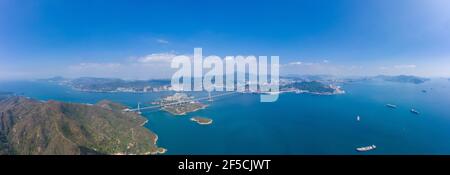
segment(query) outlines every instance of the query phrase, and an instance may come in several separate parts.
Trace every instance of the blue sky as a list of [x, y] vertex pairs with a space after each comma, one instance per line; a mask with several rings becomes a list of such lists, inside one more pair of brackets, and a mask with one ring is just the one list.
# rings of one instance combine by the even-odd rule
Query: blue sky
[[170, 75], [170, 70], [154, 70], [163, 66], [159, 59], [181, 54], [192, 54], [194, 47], [202, 47], [205, 55], [279, 55], [282, 65], [282, 73], [354, 75], [393, 74], [411, 74], [427, 76], [450, 76], [450, 4], [449, 0], [332, 0], [288, 1], [163, 1], [71, 0], [0, 0], [0, 78], [34, 78], [58, 75], [71, 76], [123, 76], [123, 78], [158, 78]]

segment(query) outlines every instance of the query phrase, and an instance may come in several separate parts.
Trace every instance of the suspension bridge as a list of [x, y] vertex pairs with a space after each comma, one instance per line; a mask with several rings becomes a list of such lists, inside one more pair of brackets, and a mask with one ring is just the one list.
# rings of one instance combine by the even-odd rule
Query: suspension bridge
[[137, 108], [127, 109], [123, 110], [125, 111], [136, 112], [140, 113], [143, 110], [149, 110], [156, 109], [160, 110], [162, 108], [168, 106], [172, 106], [187, 103], [198, 101], [204, 101], [206, 100], [211, 102], [212, 101], [216, 98], [233, 95], [234, 94], [240, 93], [241, 92], [234, 91], [233, 92], [229, 92], [212, 95], [211, 94], [209, 91], [208, 96], [204, 97], [192, 98], [188, 100], [183, 100], [171, 103], [167, 103], [149, 106], [143, 107], [141, 107], [140, 103], [138, 103]]

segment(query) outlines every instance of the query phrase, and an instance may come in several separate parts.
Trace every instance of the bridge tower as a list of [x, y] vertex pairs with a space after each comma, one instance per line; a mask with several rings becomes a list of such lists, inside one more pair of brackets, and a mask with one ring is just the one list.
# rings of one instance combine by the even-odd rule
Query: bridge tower
[[208, 101], [212, 102], [213, 100], [211, 95], [211, 91], [208, 91]]
[[138, 114], [142, 114], [142, 112], [140, 110], [140, 102], [138, 102], [137, 107], [137, 112]]

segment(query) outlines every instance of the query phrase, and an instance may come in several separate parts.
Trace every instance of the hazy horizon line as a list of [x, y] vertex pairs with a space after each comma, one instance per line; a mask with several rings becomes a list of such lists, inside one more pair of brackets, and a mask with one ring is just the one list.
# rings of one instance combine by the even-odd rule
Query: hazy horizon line
[[[135, 81], [156, 80], [168, 80], [172, 79], [170, 77], [164, 78], [148, 78], [144, 79], [134, 78], [125, 78], [110, 76], [111, 77], [103, 76], [62, 76], [56, 75], [58, 76], [53, 76], [34, 78], [10, 78], [12, 79], [4, 78], [0, 78], [0, 81], [29, 81], [46, 80], [54, 78], [74, 79], [81, 78], [96, 78], [113, 79], [117, 79], [129, 81]], [[424, 76], [408, 74], [387, 74], [365, 75], [343, 75], [321, 74], [286, 74], [284, 75], [280, 75], [280, 78], [293, 78], [296, 76], [326, 76], [338, 78], [364, 78], [382, 76], [412, 76], [422, 78], [428, 78], [432, 79], [445, 78], [445, 79], [450, 78], [450, 76]], [[194, 78], [201, 78], [199, 77], [191, 77]]]

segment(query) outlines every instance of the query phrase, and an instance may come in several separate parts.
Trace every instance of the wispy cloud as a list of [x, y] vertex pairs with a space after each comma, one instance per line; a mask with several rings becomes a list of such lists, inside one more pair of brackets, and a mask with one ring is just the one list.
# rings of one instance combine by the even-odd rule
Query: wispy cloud
[[291, 62], [287, 64], [289, 65], [302, 65], [302, 62], [298, 61], [294, 62]]
[[395, 65], [394, 68], [399, 69], [413, 69], [417, 67], [416, 65], [411, 64], [409, 65]]
[[169, 44], [169, 41], [164, 39], [157, 39], [156, 42], [162, 44]]
[[290, 62], [286, 64], [283, 64], [282, 69], [280, 69], [281, 74], [319, 74], [340, 75], [349, 74], [356, 71], [359, 71], [359, 67], [355, 66], [350, 66], [331, 64], [330, 60], [320, 60], [322, 61], [314, 62], [306, 62], [298, 61]]
[[379, 74], [394, 75], [406, 74], [411, 75], [416, 75], [418, 71], [421, 72], [418, 70], [418, 66], [414, 64], [399, 64], [397, 65], [385, 65], [379, 66], [377, 71], [375, 71]]
[[147, 55], [143, 57], [138, 58], [138, 62], [142, 63], [146, 63], [163, 62], [170, 62], [173, 58], [177, 56], [175, 53], [171, 53], [168, 52], [164, 53], [155, 53]]
[[379, 69], [382, 70], [386, 70], [390, 68], [386, 66], [385, 66], [380, 66]]
[[283, 66], [311, 66], [316, 65], [327, 64], [331, 62], [328, 60], [324, 60], [320, 62], [308, 62], [296, 61], [290, 62], [286, 64], [281, 65]]
[[82, 63], [78, 64], [69, 66], [69, 69], [74, 70], [79, 70], [91, 68], [104, 68], [111, 69], [118, 68], [122, 65], [119, 63]]
[[397, 70], [404, 69], [413, 69], [417, 68], [417, 65], [412, 64], [408, 64], [406, 65], [402, 65], [386, 66], [380, 66], [379, 69], [382, 70], [392, 70], [399, 69]]
[[86, 76], [103, 77], [115, 77], [131, 79], [141, 79], [164, 78], [170, 78], [174, 71], [170, 66], [170, 63], [174, 57], [180, 55], [173, 52], [164, 52], [162, 53], [154, 53], [144, 56], [135, 58], [125, 59], [123, 61], [102, 63], [103, 62], [93, 62], [81, 63], [69, 66], [68, 69], [67, 74], [72, 77]]

